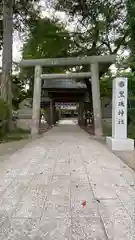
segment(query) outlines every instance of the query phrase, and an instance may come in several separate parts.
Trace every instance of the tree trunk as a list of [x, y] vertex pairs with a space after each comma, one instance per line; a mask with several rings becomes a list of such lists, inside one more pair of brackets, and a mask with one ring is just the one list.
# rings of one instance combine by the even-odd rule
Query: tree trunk
[[10, 115], [8, 121], [8, 125], [10, 131], [12, 124], [12, 91], [11, 87], [12, 83], [12, 42], [13, 24], [13, 18], [12, 20], [13, 14], [13, 8], [14, 0], [3, 0], [3, 47], [2, 66], [2, 70], [1, 89], [1, 96], [4, 100], [4, 101], [8, 103], [10, 107]]

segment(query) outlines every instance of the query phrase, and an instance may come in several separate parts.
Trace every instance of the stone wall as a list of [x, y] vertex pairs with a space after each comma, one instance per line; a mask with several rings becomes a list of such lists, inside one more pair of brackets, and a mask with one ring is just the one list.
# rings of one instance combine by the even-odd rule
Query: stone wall
[[24, 100], [20, 103], [19, 108], [17, 112], [17, 127], [22, 129], [29, 130], [30, 130], [31, 126], [32, 118], [32, 108], [31, 99], [26, 99]]
[[19, 118], [21, 119], [17, 119], [17, 128], [20, 128], [26, 130], [30, 130], [31, 128], [32, 119], [25, 119]]

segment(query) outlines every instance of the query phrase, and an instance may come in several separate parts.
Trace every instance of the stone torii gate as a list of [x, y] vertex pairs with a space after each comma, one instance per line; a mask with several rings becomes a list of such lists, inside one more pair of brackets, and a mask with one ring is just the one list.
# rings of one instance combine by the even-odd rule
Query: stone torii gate
[[[116, 55], [113, 55], [109, 56], [96, 56], [78, 57], [60, 58], [40, 59], [22, 60], [20, 64], [21, 67], [35, 67], [34, 85], [33, 104], [32, 122], [31, 129], [31, 135], [38, 134], [39, 130], [40, 107], [41, 95], [41, 83], [42, 79], [66, 79], [73, 78], [77, 79], [81, 78], [82, 79], [88, 77], [86, 78], [91, 78], [92, 90], [93, 107], [94, 117], [95, 135], [98, 137], [102, 136], [103, 133], [102, 128], [101, 104], [100, 96], [99, 77], [99, 67], [103, 68], [102, 67], [102, 65], [107, 65], [108, 67], [113, 63], [114, 63], [116, 59]], [[79, 65], [89, 65], [90, 67], [90, 72], [71, 73], [59, 74], [42, 74], [42, 67], [65, 66], [77, 66]]]

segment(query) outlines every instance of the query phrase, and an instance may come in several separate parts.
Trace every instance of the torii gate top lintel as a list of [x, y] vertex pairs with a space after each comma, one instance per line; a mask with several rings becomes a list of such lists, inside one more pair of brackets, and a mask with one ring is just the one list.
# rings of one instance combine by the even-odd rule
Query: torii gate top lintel
[[54, 66], [68, 66], [66, 65], [72, 66], [88, 64], [97, 63], [106, 63], [110, 64], [114, 63], [116, 59], [116, 55], [106, 55], [104, 56], [91, 56], [77, 57], [59, 58], [55, 58], [37, 59], [23, 59], [20, 63], [20, 67], [26, 67], [33, 66], [33, 67], [38, 65], [39, 66], [47, 66], [45, 67]]

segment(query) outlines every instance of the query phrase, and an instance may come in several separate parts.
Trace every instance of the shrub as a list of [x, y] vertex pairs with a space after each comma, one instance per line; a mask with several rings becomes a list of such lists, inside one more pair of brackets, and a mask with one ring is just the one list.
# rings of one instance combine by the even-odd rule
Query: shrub
[[128, 109], [128, 125], [132, 124], [130, 123], [135, 124], [135, 108], [132, 108]]

